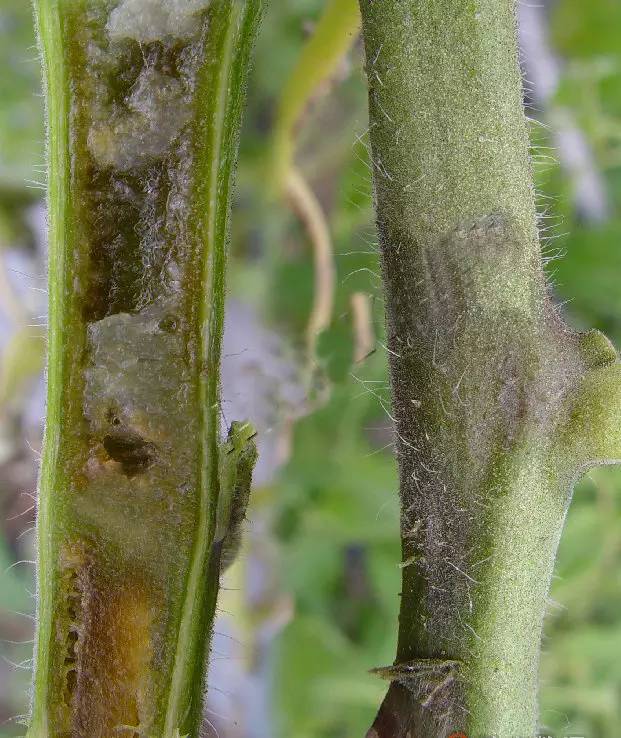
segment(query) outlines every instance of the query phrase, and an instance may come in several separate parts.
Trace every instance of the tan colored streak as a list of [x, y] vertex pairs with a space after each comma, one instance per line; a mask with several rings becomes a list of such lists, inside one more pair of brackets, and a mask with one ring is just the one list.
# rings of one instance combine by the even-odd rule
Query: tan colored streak
[[333, 310], [336, 275], [331, 238], [324, 212], [315, 194], [296, 168], [291, 168], [287, 174], [286, 191], [287, 197], [294, 211], [305, 227], [313, 247], [315, 275], [314, 286], [314, 302], [307, 328], [307, 343], [310, 355], [314, 354], [318, 334], [329, 326]]
[[352, 312], [354, 336], [354, 362], [358, 363], [362, 361], [374, 351], [375, 347], [375, 338], [372, 319], [371, 305], [369, 295], [361, 292], [356, 292], [351, 295], [350, 301]]

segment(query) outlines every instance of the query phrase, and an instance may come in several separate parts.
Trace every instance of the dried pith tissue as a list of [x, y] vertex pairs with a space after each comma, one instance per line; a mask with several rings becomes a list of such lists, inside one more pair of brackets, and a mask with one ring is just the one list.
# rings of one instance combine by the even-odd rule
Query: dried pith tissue
[[97, 580], [98, 574], [96, 562], [90, 555], [86, 540], [63, 545], [61, 553], [62, 582], [66, 593], [65, 606], [62, 615], [66, 628], [63, 671], [63, 715], [60, 722], [71, 727], [71, 736], [112, 736], [122, 726], [127, 736], [141, 736], [142, 725], [149, 725], [143, 719], [148, 715], [149, 665], [153, 655], [152, 650], [150, 611], [141, 588], [110, 587], [105, 598], [100, 596]]
[[65, 649], [63, 669], [65, 707], [70, 708], [76, 690], [77, 682], [79, 652], [83, 638], [83, 620], [85, 591], [81, 580], [85, 564], [85, 553], [83, 545], [78, 544], [64, 546], [61, 552], [61, 561], [62, 583], [66, 595], [64, 616], [65, 624]]

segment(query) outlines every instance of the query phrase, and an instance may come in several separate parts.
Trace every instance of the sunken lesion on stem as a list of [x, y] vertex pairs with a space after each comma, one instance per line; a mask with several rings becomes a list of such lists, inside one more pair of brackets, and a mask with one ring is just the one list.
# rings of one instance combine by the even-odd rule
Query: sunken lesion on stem
[[[190, 0], [184, 3], [136, 0], [34, 0], [45, 74], [48, 129], [50, 248], [50, 315], [47, 422], [39, 494], [39, 597], [32, 716], [28, 735], [33, 738], [72, 735], [196, 736], [200, 727], [206, 663], [222, 566], [212, 555], [221, 483], [219, 395], [225, 268], [232, 179], [249, 53], [260, 12], [260, 0]], [[244, 478], [247, 487], [252, 466], [246, 463]], [[243, 518], [243, 512], [232, 510], [230, 518]]]
[[574, 482], [588, 466], [621, 460], [621, 370], [616, 351], [598, 331], [578, 335], [564, 324], [548, 293], [542, 268], [517, 51], [514, 0], [360, 0], [369, 86], [370, 134], [378, 228], [387, 301], [387, 326], [400, 481], [403, 578], [396, 664], [381, 673], [392, 681], [369, 738], [438, 738], [459, 730], [474, 738], [491, 734], [504, 738], [536, 734], [538, 670], [541, 630], [557, 546]]

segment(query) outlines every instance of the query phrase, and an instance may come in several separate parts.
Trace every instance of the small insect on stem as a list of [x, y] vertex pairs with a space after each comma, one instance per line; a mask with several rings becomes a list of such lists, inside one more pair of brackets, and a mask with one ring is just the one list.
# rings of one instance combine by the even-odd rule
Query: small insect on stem
[[234, 421], [230, 427], [226, 441], [221, 445], [219, 454], [220, 488], [216, 518], [216, 527], [213, 546], [221, 549], [221, 571], [226, 570], [236, 558], [241, 542], [242, 526], [246, 516], [252, 481], [252, 475], [257, 456], [257, 448], [254, 440], [257, 434], [253, 425], [246, 421]]

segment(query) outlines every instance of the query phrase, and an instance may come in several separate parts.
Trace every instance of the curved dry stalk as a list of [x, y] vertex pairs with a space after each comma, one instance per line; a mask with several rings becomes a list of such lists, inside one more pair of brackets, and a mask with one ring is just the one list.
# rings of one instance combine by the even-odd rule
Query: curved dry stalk
[[314, 357], [317, 337], [331, 323], [334, 300], [336, 270], [329, 227], [321, 205], [294, 162], [296, 128], [310, 100], [322, 83], [331, 78], [358, 34], [360, 16], [356, 0], [329, 0], [313, 34], [304, 47], [287, 81], [277, 108], [272, 147], [274, 183], [277, 192], [283, 190], [293, 209], [306, 229], [314, 251], [315, 282], [314, 301], [307, 328], [307, 345], [309, 356]]
[[291, 166], [286, 179], [286, 194], [296, 215], [304, 225], [313, 248], [314, 262], [314, 301], [307, 328], [307, 344], [309, 355], [314, 357], [317, 336], [329, 326], [332, 318], [336, 278], [336, 270], [329, 227], [321, 205], [310, 187], [298, 171]]

